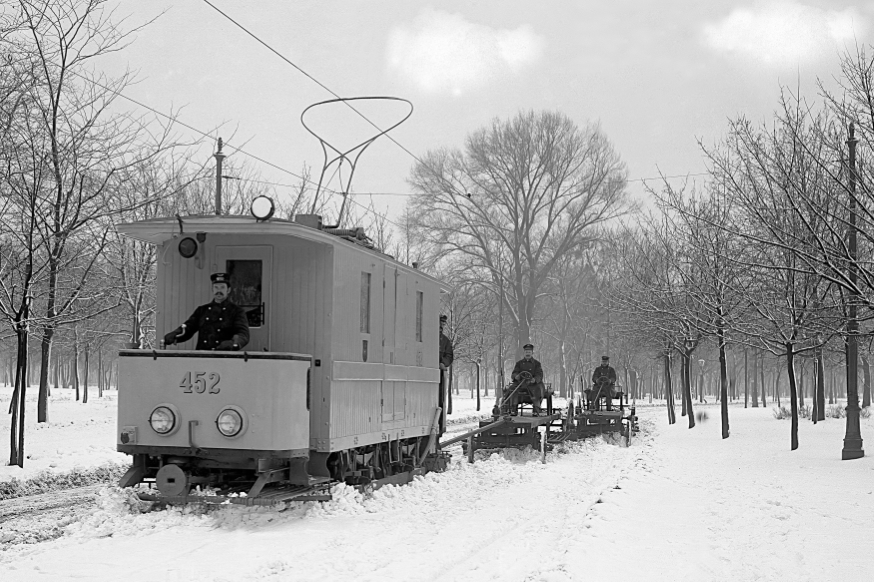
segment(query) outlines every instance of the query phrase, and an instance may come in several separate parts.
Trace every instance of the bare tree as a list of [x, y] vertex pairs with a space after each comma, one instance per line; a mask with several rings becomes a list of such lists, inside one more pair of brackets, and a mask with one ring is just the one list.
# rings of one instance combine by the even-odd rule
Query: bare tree
[[532, 320], [542, 288], [559, 260], [590, 242], [595, 234], [595, 227], [620, 215], [625, 209], [625, 167], [610, 143], [597, 125], [578, 126], [564, 114], [549, 112], [526, 112], [506, 121], [494, 120], [491, 125], [468, 136], [464, 150], [436, 150], [428, 152], [414, 168], [410, 181], [419, 194], [411, 202], [414, 214], [420, 222], [420, 231], [441, 257], [462, 260], [493, 288], [504, 287], [507, 298], [507, 313], [516, 331], [517, 354], [530, 338]]
[[[16, 148], [30, 152], [29, 158], [19, 157], [6, 174], [14, 184], [13, 201], [21, 208], [33, 211], [35, 236], [43, 242], [46, 292], [43, 315], [38, 420], [44, 423], [48, 417], [48, 375], [52, 341], [56, 329], [73, 315], [83, 289], [108, 238], [107, 220], [121, 208], [116, 193], [130, 170], [153, 159], [170, 146], [168, 128], [150, 117], [138, 118], [112, 113], [109, 109], [121, 89], [130, 81], [128, 74], [113, 80], [94, 72], [93, 61], [100, 56], [124, 49], [132, 31], [123, 33], [102, 0], [72, 0], [50, 1], [19, 0], [16, 17], [23, 24], [20, 32], [5, 40], [4, 48], [21, 60], [33, 63], [38, 74], [28, 94]], [[81, 251], [87, 247], [92, 259], [83, 261]], [[27, 176], [40, 176], [38, 181]]]
[[[772, 127], [757, 128], [742, 118], [734, 122], [722, 148], [708, 151], [716, 179], [734, 200], [738, 210], [729, 224], [719, 225], [723, 230], [748, 242], [743, 253], [737, 253], [730, 259], [749, 274], [751, 284], [741, 291], [754, 315], [745, 322], [735, 320], [733, 329], [745, 337], [745, 343], [770, 352], [776, 356], [785, 356], [792, 402], [791, 450], [798, 448], [798, 396], [794, 361], [798, 354], [813, 350], [843, 327], [840, 305], [847, 303], [832, 291], [844, 288], [833, 283], [845, 275], [823, 268], [839, 254], [829, 250], [844, 246], [845, 230], [839, 226], [846, 221], [841, 184], [825, 160], [835, 160], [828, 113], [812, 116], [796, 102], [792, 108], [784, 97], [782, 114]], [[765, 394], [764, 373], [759, 382], [764, 403]]]

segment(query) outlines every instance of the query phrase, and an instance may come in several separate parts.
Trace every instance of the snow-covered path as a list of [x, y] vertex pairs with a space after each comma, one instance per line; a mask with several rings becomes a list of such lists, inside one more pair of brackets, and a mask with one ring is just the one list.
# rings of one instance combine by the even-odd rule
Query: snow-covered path
[[[535, 456], [511, 459], [496, 455], [470, 466], [459, 458], [450, 472], [423, 477], [409, 486], [383, 488], [366, 499], [344, 487], [333, 502], [301, 504], [283, 511], [233, 507], [200, 515], [173, 510], [140, 515], [128, 511], [123, 494], [108, 491], [99, 510], [85, 520], [69, 526], [66, 537], [34, 546], [17, 546], [0, 553], [0, 580], [181, 580], [300, 580], [581, 581], [608, 579], [721, 581], [770, 580], [863, 582], [874, 579], [871, 542], [874, 531], [874, 449], [862, 460], [840, 462], [844, 421], [831, 419], [818, 425], [801, 423], [801, 449], [789, 452], [788, 421], [775, 421], [769, 409], [732, 408], [732, 438], [722, 441], [715, 407], [710, 410], [710, 420], [689, 431], [683, 421], [667, 427], [662, 409], [641, 412], [646, 429], [628, 450], [596, 438], [576, 445], [566, 454], [551, 454], [545, 466]], [[862, 436], [874, 439], [873, 419], [864, 419]]]
[[600, 548], [617, 558], [619, 553], [609, 547], [629, 547], [634, 560], [617, 568], [594, 562], [588, 570], [594, 579], [623, 573], [643, 580], [822, 581], [860, 582], [874, 580], [874, 473], [872, 419], [863, 420], [863, 436], [868, 436], [868, 456], [855, 461], [840, 461], [845, 420], [830, 419], [817, 425], [800, 420], [800, 449], [789, 452], [789, 421], [775, 421], [769, 409], [731, 408], [732, 434], [722, 442], [717, 407], [709, 408], [709, 420], [690, 431], [684, 418], [672, 427], [658, 419], [654, 454], [622, 483], [622, 489], [613, 491], [589, 513], [592, 521], [599, 524], [574, 541], [572, 552]]

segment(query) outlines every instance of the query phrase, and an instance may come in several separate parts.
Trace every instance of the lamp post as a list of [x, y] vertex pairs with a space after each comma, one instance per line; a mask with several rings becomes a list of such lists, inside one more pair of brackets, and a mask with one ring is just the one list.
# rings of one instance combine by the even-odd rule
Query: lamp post
[[475, 362], [477, 370], [476, 389], [476, 393], [477, 403], [476, 410], [480, 411], [481, 404], [480, 397], [480, 378], [481, 374], [480, 372], [481, 358], [477, 358], [476, 362]]
[[858, 296], [857, 282], [858, 276], [856, 260], [857, 256], [856, 197], [856, 145], [858, 141], [854, 135], [854, 123], [849, 125], [849, 136], [847, 143], [849, 150], [849, 235], [848, 239], [850, 256], [849, 269], [849, 277], [852, 287], [849, 296], [846, 351], [847, 382], [846, 430], [842, 455], [842, 461], [864, 457], [860, 427], [860, 410], [858, 400], [858, 328], [857, 310]]

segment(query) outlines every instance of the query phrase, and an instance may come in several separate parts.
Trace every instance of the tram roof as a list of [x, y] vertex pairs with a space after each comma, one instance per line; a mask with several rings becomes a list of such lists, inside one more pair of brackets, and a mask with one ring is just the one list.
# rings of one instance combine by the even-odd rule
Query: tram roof
[[336, 246], [344, 245], [377, 255], [405, 269], [438, 283], [443, 288], [449, 291], [450, 287], [441, 281], [423, 272], [398, 261], [385, 253], [356, 244], [341, 237], [321, 230], [285, 219], [271, 218], [265, 221], [257, 221], [253, 216], [239, 215], [192, 215], [181, 217], [163, 217], [117, 224], [115, 229], [121, 234], [140, 241], [159, 245], [171, 240], [201, 232], [211, 234], [247, 234], [288, 236]]

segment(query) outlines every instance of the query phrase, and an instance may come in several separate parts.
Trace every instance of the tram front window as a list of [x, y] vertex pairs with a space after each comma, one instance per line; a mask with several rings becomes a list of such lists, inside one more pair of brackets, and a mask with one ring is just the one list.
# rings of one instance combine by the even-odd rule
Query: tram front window
[[234, 303], [245, 310], [250, 327], [261, 327], [264, 323], [264, 314], [262, 296], [262, 260], [227, 260], [226, 266], [232, 285], [229, 298]]

